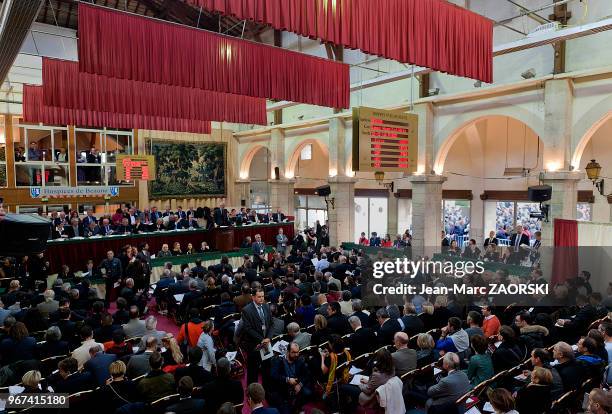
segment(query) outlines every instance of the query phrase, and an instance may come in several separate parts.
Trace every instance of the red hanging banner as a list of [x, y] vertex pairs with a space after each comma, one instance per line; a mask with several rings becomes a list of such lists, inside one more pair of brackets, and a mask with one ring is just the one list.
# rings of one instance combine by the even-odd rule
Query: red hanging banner
[[43, 86], [24, 85], [23, 100], [23, 114], [24, 122], [39, 123], [50, 125], [73, 125], [83, 127], [103, 127], [121, 129], [143, 129], [211, 134], [211, 123], [207, 121], [127, 114], [74, 109], [44, 105], [43, 98]]
[[119, 79], [79, 72], [77, 62], [43, 58], [42, 71], [44, 105], [102, 112], [189, 119], [204, 121], [224, 121], [237, 123], [267, 125], [266, 103], [265, 99], [203, 90]]
[[269, 25], [273, 28], [332, 43], [401, 62], [414, 64], [455, 75], [478, 79], [488, 83], [492, 83], [493, 22], [483, 16], [442, 0], [184, 0], [209, 11], [233, 16], [241, 20], [250, 20]]
[[348, 65], [279, 48], [135, 15], [80, 3], [79, 8], [79, 71], [110, 77], [214, 91], [255, 97], [298, 102], [337, 108], [348, 108], [350, 101], [350, 82]]

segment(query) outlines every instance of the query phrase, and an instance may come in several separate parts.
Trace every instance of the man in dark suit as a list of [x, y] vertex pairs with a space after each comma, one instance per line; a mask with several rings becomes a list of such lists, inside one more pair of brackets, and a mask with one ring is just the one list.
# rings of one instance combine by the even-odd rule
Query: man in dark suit
[[253, 262], [259, 270], [262, 266], [265, 259], [265, 247], [266, 249], [265, 243], [262, 241], [260, 233], [255, 235], [255, 240], [252, 245]]
[[360, 319], [356, 316], [351, 316], [348, 320], [350, 325], [354, 332], [349, 339], [350, 348], [352, 357], [355, 358], [363, 354], [375, 351], [378, 345], [376, 334], [371, 328], [363, 327]]
[[217, 376], [213, 381], [209, 382], [202, 387], [201, 395], [206, 402], [207, 407], [207, 412], [216, 413], [218, 409], [223, 403], [228, 401], [234, 404], [239, 404], [243, 402], [244, 398], [244, 391], [240, 381], [230, 377], [231, 368], [230, 363], [227, 358], [220, 358], [217, 362], [216, 366]]
[[273, 214], [273, 221], [277, 223], [280, 223], [284, 221], [286, 217], [283, 213], [282, 213], [280, 208], [278, 208], [276, 212], [276, 213]]
[[495, 231], [490, 231], [489, 236], [484, 242], [484, 246], [485, 248], [490, 244], [497, 246], [499, 243], [498, 239], [495, 236]]
[[68, 237], [69, 238], [80, 237], [84, 237], [84, 234], [83, 227], [76, 218], [72, 218], [70, 226], [65, 226], [64, 228], [64, 232]]
[[362, 310], [362, 303], [360, 299], [352, 299], [352, 306], [353, 312], [351, 316], [355, 316], [359, 318], [361, 322], [361, 327], [372, 327], [372, 323], [373, 321], [369, 314], [368, 314]]
[[241, 347], [248, 353], [247, 362], [247, 383], [257, 382], [258, 378], [258, 372], [262, 363], [260, 355], [260, 348], [263, 346], [270, 347], [272, 322], [272, 315], [268, 304], [264, 304], [264, 292], [262, 288], [257, 288], [254, 293], [252, 302], [245, 306], [241, 314], [242, 328], [240, 333]]
[[263, 404], [265, 397], [265, 391], [262, 385], [258, 383], [250, 383], [247, 389], [247, 401], [251, 409], [251, 414], [280, 414], [277, 408], [267, 408], [263, 406]]
[[86, 217], [83, 218], [82, 223], [83, 227], [86, 228], [90, 226], [88, 225], [92, 222], [97, 224], [98, 220], [97, 219], [93, 214], [93, 210], [88, 208]]
[[90, 372], [84, 371], [78, 371], [78, 361], [72, 357], [68, 357], [59, 362], [58, 367], [58, 372], [56, 375], [49, 379], [49, 384], [53, 387], [54, 392], [72, 394], [89, 389], [94, 385], [94, 379]]
[[217, 226], [226, 226], [230, 225], [229, 214], [223, 202], [219, 207], [215, 208], [213, 213], [214, 215], [214, 221]]
[[392, 344], [395, 333], [402, 330], [400, 324], [394, 319], [390, 319], [387, 309], [381, 307], [376, 313], [376, 317], [378, 322], [380, 326], [379, 326], [377, 334], [380, 345], [388, 345]]
[[297, 412], [308, 400], [312, 395], [312, 390], [309, 379], [310, 377], [307, 365], [303, 357], [299, 354], [300, 348], [297, 343], [291, 342], [287, 349], [286, 356], [275, 358], [272, 363], [271, 376], [274, 384], [273, 389], [270, 393], [270, 405], [276, 407], [280, 408], [282, 412], [287, 413]]
[[215, 380], [215, 377], [208, 371], [201, 366], [199, 364], [202, 358], [203, 353], [202, 349], [198, 347], [194, 347], [189, 350], [188, 355], [188, 360], [189, 364], [183, 367], [177, 368], [174, 374], [176, 382], [180, 384], [181, 377], [190, 377], [195, 387], [196, 386], [202, 386], [205, 384]]
[[331, 302], [328, 305], [327, 313], [328, 311], [327, 321], [327, 325], [331, 332], [337, 334], [341, 336], [346, 334], [350, 332], [350, 328], [347, 317], [341, 313], [341, 307], [339, 302]]
[[270, 218], [268, 214], [258, 214], [257, 216], [260, 223], [264, 223], [266, 224], [270, 222]]
[[443, 249], [444, 250], [450, 246], [449, 238], [447, 236], [445, 232], [446, 231], [441, 231], [441, 246]]
[[83, 235], [86, 237], [90, 237], [98, 235], [101, 235], [101, 230], [99, 226], [94, 221], [90, 221], [88, 226], [83, 228]]
[[188, 376], [184, 376], [179, 380], [177, 390], [180, 397], [180, 401], [167, 407], [165, 411], [168, 412], [172, 412], [178, 414], [198, 414], [204, 412], [204, 399], [192, 398], [192, 393], [194, 386], [193, 380]]
[[517, 225], [515, 229], [515, 233], [511, 237], [510, 241], [510, 245], [512, 246], [514, 251], [519, 251], [520, 246], [529, 246], [529, 237], [523, 233], [523, 228], [521, 225]]
[[575, 316], [571, 319], [557, 319], [557, 325], [563, 326], [560, 328], [556, 328], [559, 337], [570, 343], [575, 343], [582, 333], [586, 331], [591, 323], [597, 318], [597, 313], [596, 308], [591, 305], [587, 297], [581, 294], [578, 294], [575, 299], [576, 305], [579, 309]]
[[116, 227], [115, 233], [118, 234], [128, 234], [132, 233], [132, 227], [129, 223], [129, 219], [127, 218], [123, 218], [120, 225]]
[[99, 345], [94, 345], [89, 349], [90, 358], [84, 365], [84, 370], [91, 373], [94, 380], [97, 386], [102, 386], [110, 376], [109, 368], [110, 364], [116, 360], [117, 356], [114, 354], [105, 354]]
[[100, 234], [104, 236], [112, 235], [114, 232], [114, 226], [111, 225], [109, 220], [107, 219], [103, 219], [100, 228]]
[[381, 240], [379, 236], [378, 237], [377, 232], [372, 232], [372, 235], [370, 239], [369, 245], [373, 247], [380, 247], [381, 245]]
[[529, 251], [529, 237], [523, 233], [523, 227], [519, 224], [515, 229], [515, 233], [511, 236], [510, 241], [510, 249], [511, 253], [507, 260], [507, 263], [512, 264], [519, 264], [527, 255]]

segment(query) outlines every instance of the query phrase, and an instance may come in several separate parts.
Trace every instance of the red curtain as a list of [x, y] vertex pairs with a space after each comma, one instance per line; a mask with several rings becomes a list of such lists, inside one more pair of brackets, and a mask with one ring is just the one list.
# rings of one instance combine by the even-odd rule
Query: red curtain
[[79, 3], [79, 71], [110, 77], [201, 89], [264, 98], [292, 101], [338, 108], [348, 108], [350, 88], [349, 67], [345, 64], [201, 30]]
[[223, 121], [248, 124], [267, 125], [266, 99], [196, 89], [111, 78], [104, 76], [78, 72], [78, 62], [43, 58], [42, 72], [44, 105], [104, 112], [190, 119], [208, 121]]
[[493, 21], [443, 0], [185, 0], [190, 3], [210, 11], [270, 25], [276, 29], [288, 31], [304, 36], [328, 42], [406, 63], [411, 63], [451, 74], [492, 82]]
[[53, 106], [45, 106], [43, 100], [43, 91], [42, 86], [24, 85], [23, 100], [23, 114], [25, 122], [42, 123], [50, 125], [74, 125], [84, 127], [104, 127], [122, 129], [149, 129], [154, 130], [187, 132], [211, 134], [211, 121], [206, 121], [138, 115], [65, 108]]
[[567, 280], [575, 277], [578, 273], [578, 223], [574, 220], [554, 219], [554, 250], [553, 261], [552, 280], [553, 284], [563, 283]]

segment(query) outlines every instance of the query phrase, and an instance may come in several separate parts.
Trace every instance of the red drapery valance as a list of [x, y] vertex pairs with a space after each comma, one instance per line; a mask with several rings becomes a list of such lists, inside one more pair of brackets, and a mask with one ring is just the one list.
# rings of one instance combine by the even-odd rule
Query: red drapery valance
[[205, 121], [223, 121], [250, 124], [267, 125], [266, 99], [203, 90], [119, 79], [79, 72], [77, 62], [43, 58], [42, 72], [44, 105], [104, 112], [189, 119]]
[[79, 69], [83, 72], [98, 74], [110, 77], [202, 89], [248, 96], [299, 102], [338, 108], [348, 108], [350, 88], [349, 67], [345, 64], [282, 49], [170, 23], [79, 3]]
[[43, 98], [43, 91], [42, 86], [24, 85], [23, 102], [23, 116], [25, 122], [42, 123], [50, 125], [73, 125], [87, 127], [104, 127], [122, 129], [149, 129], [154, 130], [188, 132], [209, 134], [211, 130], [210, 121], [206, 121], [128, 114], [83, 110], [44, 105]]
[[492, 82], [493, 21], [443, 0], [185, 0], [190, 3], [212, 11], [234, 16], [242, 20], [251, 20], [270, 25], [276, 29], [293, 32], [303, 36], [317, 39], [406, 63], [410, 63], [452, 74]]
[[578, 223], [574, 220], [554, 219], [554, 250], [553, 259], [552, 282], [561, 284], [567, 280], [575, 277], [578, 273]]

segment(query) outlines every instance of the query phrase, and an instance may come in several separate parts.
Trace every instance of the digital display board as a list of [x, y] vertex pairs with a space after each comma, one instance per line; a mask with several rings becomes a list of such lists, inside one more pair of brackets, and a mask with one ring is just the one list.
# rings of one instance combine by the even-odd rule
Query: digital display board
[[418, 116], [398, 110], [386, 110], [363, 107], [353, 108], [353, 170], [365, 172], [413, 172], [417, 171], [418, 151]]
[[152, 155], [132, 155], [118, 154], [116, 162], [117, 167], [116, 168], [117, 179], [123, 181], [142, 180], [147, 181], [155, 179], [155, 157]]

